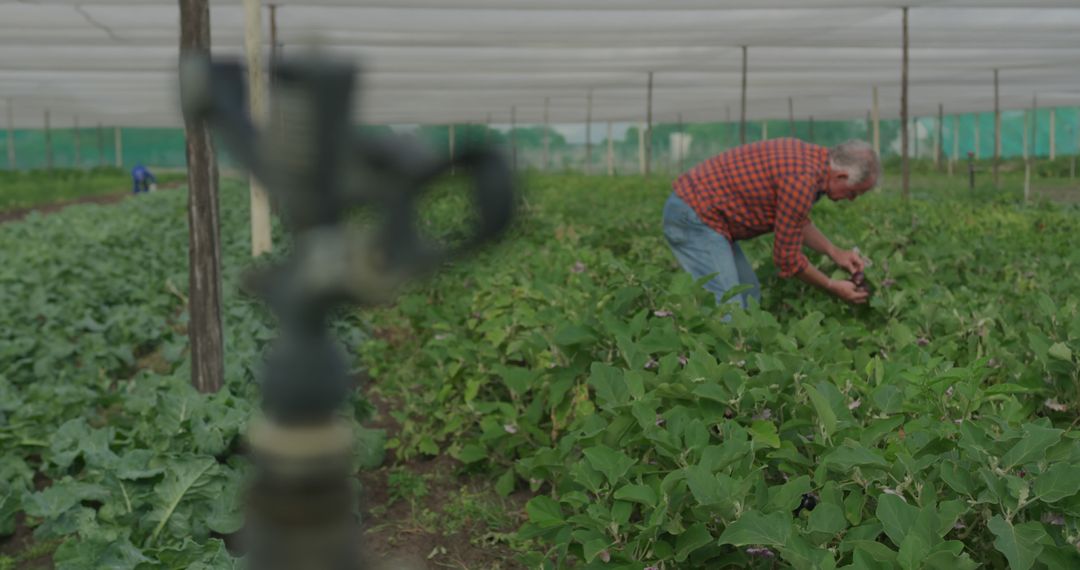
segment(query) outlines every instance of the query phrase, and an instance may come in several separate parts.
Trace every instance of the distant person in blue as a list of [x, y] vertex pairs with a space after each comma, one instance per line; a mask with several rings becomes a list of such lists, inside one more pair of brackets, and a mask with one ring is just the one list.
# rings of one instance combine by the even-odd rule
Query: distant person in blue
[[137, 163], [131, 172], [133, 183], [133, 194], [144, 193], [156, 189], [157, 180], [151, 172], [142, 163]]

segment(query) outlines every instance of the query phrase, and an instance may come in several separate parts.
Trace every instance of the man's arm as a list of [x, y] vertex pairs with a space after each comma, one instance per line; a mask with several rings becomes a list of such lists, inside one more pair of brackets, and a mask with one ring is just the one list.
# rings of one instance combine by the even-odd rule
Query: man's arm
[[827, 255], [843, 268], [851, 273], [864, 270], [864, 262], [859, 254], [851, 250], [843, 250], [836, 247], [830, 241], [812, 222], [808, 221], [803, 227], [803, 240], [804, 244], [819, 253]]
[[850, 303], [861, 304], [866, 302], [869, 294], [864, 290], [858, 290], [853, 282], [844, 280], [833, 280], [829, 278], [812, 265], [808, 265], [795, 276], [805, 283], [815, 286], [840, 298]]

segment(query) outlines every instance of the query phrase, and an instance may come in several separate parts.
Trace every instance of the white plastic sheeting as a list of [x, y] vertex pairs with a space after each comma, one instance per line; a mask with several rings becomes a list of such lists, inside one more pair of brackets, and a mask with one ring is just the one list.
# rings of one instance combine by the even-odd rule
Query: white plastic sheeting
[[[513, 105], [520, 123], [541, 122], [544, 97], [550, 98], [552, 123], [584, 122], [586, 92], [594, 90], [593, 121], [643, 121], [647, 71], [655, 72], [654, 122], [718, 121], [738, 117], [742, 45], [749, 46], [749, 119], [787, 118], [789, 96], [799, 119], [853, 119], [867, 116], [872, 86], [879, 86], [882, 118], [899, 116], [901, 6], [910, 5], [911, 111], [914, 116], [935, 114], [941, 102], [948, 113], [993, 110], [993, 68], [1000, 68], [1003, 109], [1027, 107], [1036, 92], [1042, 106], [1080, 106], [1080, 0], [534, 0], [277, 0], [278, 36], [286, 55], [316, 39], [334, 52], [363, 62], [361, 116], [365, 122], [394, 123], [507, 122]], [[13, 101], [17, 127], [39, 126], [46, 107], [58, 127], [77, 114], [83, 123], [131, 126], [178, 126], [175, 80], [179, 28], [177, 0], [0, 0], [0, 98]], [[244, 14], [240, 0], [212, 1], [212, 40], [216, 53], [242, 56]], [[269, 23], [264, 10], [264, 42], [269, 52]]]

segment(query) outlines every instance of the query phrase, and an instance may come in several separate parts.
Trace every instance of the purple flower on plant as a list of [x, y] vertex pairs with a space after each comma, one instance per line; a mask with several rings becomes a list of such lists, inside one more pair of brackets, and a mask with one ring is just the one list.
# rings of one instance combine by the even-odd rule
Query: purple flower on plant
[[575, 273], [579, 274], [585, 272], [587, 268], [585, 264], [580, 261], [576, 261], [571, 270], [574, 274]]
[[685, 366], [688, 364], [688, 359], [687, 357], [683, 355], [679, 355], [678, 360], [680, 364], [680, 365]]
[[606, 550], [602, 550], [599, 554], [599, 558], [605, 563], [610, 562], [611, 556], [608, 550], [604, 549]]
[[660, 414], [656, 414], [655, 423], [656, 426], [659, 427], [663, 426], [666, 422], [666, 421]]
[[646, 369], [653, 369], [657, 368], [659, 363], [655, 360], [655, 359], [651, 358], [644, 365], [645, 370]]
[[930, 344], [930, 342], [927, 338], [923, 337], [919, 337], [918, 339], [917, 337], [916, 344], [921, 347], [922, 347], [926, 346]]
[[1051, 513], [1047, 512], [1042, 515], [1041, 520], [1043, 523], [1048, 524], [1054, 526], [1065, 526], [1065, 521], [1064, 517], [1060, 514], [1056, 513]]
[[851, 402], [847, 406], [849, 410], [853, 410], [859, 408], [861, 405], [861, 399], [856, 399]]
[[889, 288], [895, 285], [896, 281], [895, 280], [890, 278], [886, 278], [881, 281], [880, 284], [882, 288]]
[[673, 314], [671, 311], [663, 310], [657, 310], [653, 313], [655, 317], [664, 318], [669, 317]]
[[765, 408], [758, 412], [752, 416], [752, 420], [767, 420], [771, 418], [772, 414], [771, 409]]
[[516, 434], [518, 431], [518, 427], [512, 424], [504, 424], [503, 428], [507, 433], [512, 434]]

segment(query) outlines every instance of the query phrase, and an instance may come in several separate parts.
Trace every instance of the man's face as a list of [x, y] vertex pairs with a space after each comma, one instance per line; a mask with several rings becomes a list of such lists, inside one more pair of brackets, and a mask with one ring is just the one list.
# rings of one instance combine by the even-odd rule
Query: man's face
[[826, 193], [833, 201], [848, 200], [853, 200], [873, 188], [877, 182], [875, 174], [871, 174], [864, 180], [857, 185], [851, 186], [848, 184], [849, 176], [845, 171], [830, 168], [827, 183]]

